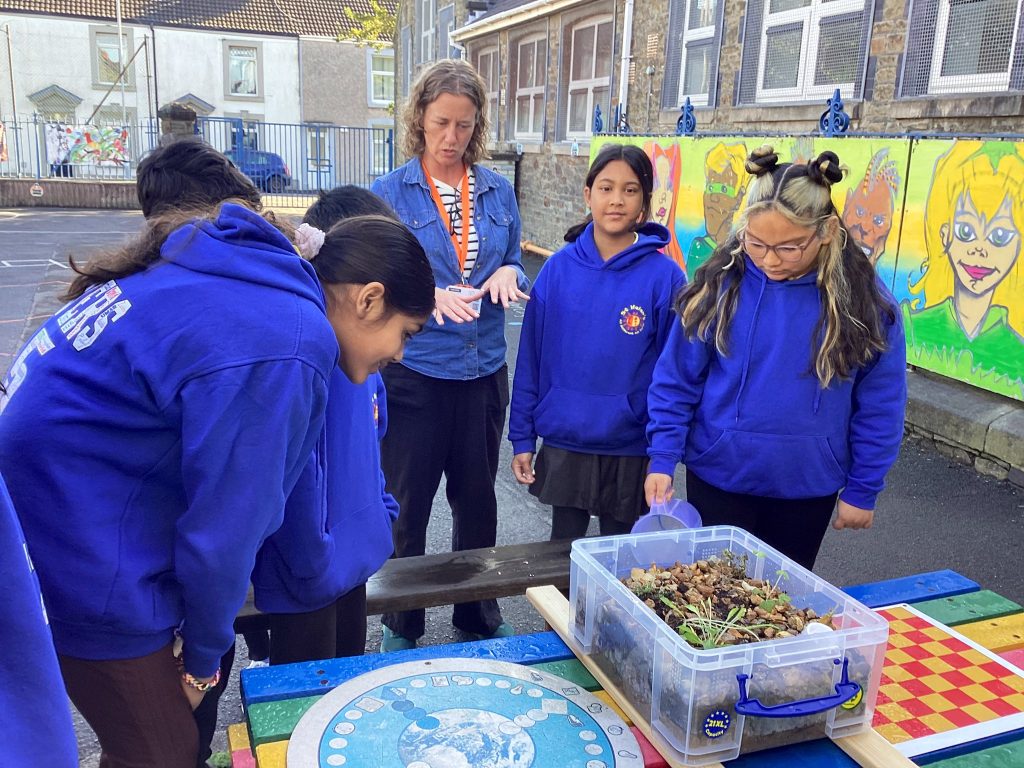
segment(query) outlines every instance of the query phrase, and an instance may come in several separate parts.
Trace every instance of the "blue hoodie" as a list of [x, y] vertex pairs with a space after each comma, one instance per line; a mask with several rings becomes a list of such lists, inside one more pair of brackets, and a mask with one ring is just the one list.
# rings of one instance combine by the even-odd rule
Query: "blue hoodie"
[[[713, 342], [689, 341], [678, 322], [656, 367], [648, 399], [651, 472], [671, 475], [680, 459], [704, 481], [730, 492], [777, 498], [821, 497], [843, 489], [841, 498], [855, 507], [873, 509], [888, 470], [897, 458], [902, 436], [906, 395], [905, 344], [899, 311], [887, 333], [887, 349], [846, 381], [834, 382], [824, 391], [813, 372], [812, 343], [821, 303], [816, 270], [794, 281], [771, 281], [747, 257], [730, 334], [729, 356], [717, 354]], [[882, 289], [894, 308], [896, 302]]]
[[0, 627], [0, 733], [4, 734], [2, 765], [19, 766], [45, 765], [54, 768], [72, 768], [78, 765], [76, 740], [68, 701], [47, 623], [38, 585], [19, 524], [4, 482], [0, 477], [0, 601], [6, 613]]
[[0, 470], [6, 478], [38, 570], [58, 653], [85, 659], [121, 659], [148, 655], [170, 642], [174, 628], [182, 624], [187, 672], [209, 677], [234, 639], [233, 620], [244, 600], [258, 547], [282, 523], [286, 500], [322, 431], [329, 375], [338, 362], [338, 343], [325, 315], [323, 295], [312, 266], [300, 259], [286, 238], [258, 215], [237, 205], [225, 205], [216, 220], [181, 227], [164, 242], [160, 260], [147, 270], [90, 289], [46, 322], [16, 359], [6, 382], [11, 396], [0, 419]]
[[355, 385], [337, 368], [330, 379], [325, 436], [307, 465], [288, 502], [283, 526], [267, 540], [257, 557], [253, 580], [256, 607], [265, 612], [290, 613], [313, 611], [330, 604], [375, 573], [393, 553], [391, 526], [398, 514], [398, 503], [384, 489], [384, 477], [380, 467], [379, 441], [386, 430], [386, 395], [380, 374], [373, 374], [364, 384]]
[[509, 438], [516, 454], [535, 451], [538, 435], [547, 445], [581, 453], [643, 457], [646, 447], [645, 429], [647, 422], [646, 396], [653, 369], [675, 318], [671, 303], [686, 279], [678, 265], [658, 251], [669, 243], [668, 229], [654, 222], [641, 226], [637, 242], [605, 262], [594, 243], [593, 224], [589, 225], [575, 242], [566, 245], [546, 262], [539, 274], [526, 307], [515, 374], [509, 421]]

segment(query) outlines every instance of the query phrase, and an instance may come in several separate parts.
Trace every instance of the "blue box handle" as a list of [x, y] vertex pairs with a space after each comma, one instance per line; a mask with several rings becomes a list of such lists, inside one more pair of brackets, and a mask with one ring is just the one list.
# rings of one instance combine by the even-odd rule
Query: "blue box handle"
[[799, 717], [819, 713], [838, 706], [855, 698], [861, 691], [861, 687], [858, 683], [850, 681], [848, 675], [848, 659], [834, 659], [834, 665], [842, 664], [842, 672], [841, 681], [835, 685], [836, 693], [831, 695], [817, 697], [771, 706], [764, 706], [759, 700], [748, 698], [746, 685], [749, 675], [745, 674], [737, 675], [740, 697], [735, 706], [735, 711], [742, 715], [777, 718], [788, 717]]

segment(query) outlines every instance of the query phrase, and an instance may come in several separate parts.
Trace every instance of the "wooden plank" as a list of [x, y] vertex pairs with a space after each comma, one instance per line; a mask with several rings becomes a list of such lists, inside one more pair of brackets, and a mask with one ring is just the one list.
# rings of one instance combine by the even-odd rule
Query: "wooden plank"
[[641, 731], [634, 726], [631, 726], [631, 730], [639, 745], [641, 750], [641, 754], [644, 761], [644, 768], [668, 768], [668, 764], [663, 757], [655, 748]]
[[363, 673], [401, 662], [449, 657], [475, 658], [526, 664], [569, 659], [574, 654], [553, 631], [526, 635], [517, 635], [470, 643], [458, 643], [424, 647], [406, 651], [242, 670], [240, 677], [243, 699], [247, 707], [264, 702], [324, 694], [338, 685]]
[[941, 623], [951, 627], [970, 622], [998, 618], [1020, 612], [1024, 609], [1017, 603], [989, 590], [973, 592], [915, 603], [914, 608]]
[[927, 763], [934, 768], [1021, 768], [1024, 764], [1024, 739], [999, 745], [967, 754]]
[[869, 607], [874, 608], [901, 603], [916, 603], [926, 600], [962, 594], [980, 590], [978, 584], [951, 570], [946, 569], [917, 575], [842, 588], [845, 592]]
[[244, 749], [251, 750], [251, 746], [246, 722], [233, 724], [228, 726], [227, 731], [228, 751], [233, 752]]
[[539, 670], [544, 671], [572, 682], [581, 688], [591, 692], [602, 690], [600, 685], [587, 669], [575, 658], [551, 662], [544, 662], [533, 665]]
[[299, 720], [322, 696], [317, 695], [298, 698], [285, 699], [254, 704], [248, 707], [248, 716], [253, 743], [258, 746], [262, 744], [289, 739]]
[[[390, 559], [367, 581], [367, 615], [377, 615], [387, 612], [448, 605], [453, 603], [521, 595], [531, 586], [553, 585], [561, 589], [568, 589], [571, 540], [556, 540], [435, 554], [406, 558]], [[238, 615], [236, 632], [258, 626], [263, 620], [253, 601], [253, 593], [251, 588]]]
[[854, 760], [857, 764], [866, 768], [915, 768], [915, 763], [901, 753], [881, 735], [872, 729], [858, 734], [834, 740], [835, 744]]
[[1024, 649], [1017, 649], [1003, 652], [999, 654], [1003, 659], [1012, 664], [1023, 670], [1024, 670]]
[[[527, 597], [544, 619], [558, 632], [584, 665], [588, 668], [604, 689], [618, 703], [637, 729], [660, 751], [670, 767], [683, 766], [668, 747], [604, 673], [587, 655], [575, 649], [569, 628], [569, 607], [567, 599], [554, 587], [540, 587], [527, 590]], [[914, 768], [914, 763], [900, 753], [873, 729], [864, 733], [835, 740], [835, 744], [863, 768]], [[800, 758], [799, 766], [809, 768], [818, 764]], [[754, 766], [757, 762], [748, 762], [747, 765]], [[772, 763], [760, 763], [766, 767]], [[749, 755], [753, 759], [757, 755]]]
[[957, 626], [957, 631], [995, 653], [1001, 653], [1024, 648], [1024, 612], [1009, 616], [965, 624]]
[[260, 768], [286, 768], [287, 740], [269, 743], [256, 746], [256, 765]]
[[[661, 738], [641, 716], [603, 672], [586, 654], [576, 653], [577, 657], [587, 668], [607, 693], [612, 695], [634, 725], [661, 754], [670, 768], [686, 768], [685, 764], [679, 761]], [[568, 602], [564, 595], [555, 587], [538, 587], [527, 590], [526, 596], [538, 612], [567, 644], [572, 642], [569, 626], [569, 609]], [[722, 763], [714, 763], [708, 768], [722, 768]]]

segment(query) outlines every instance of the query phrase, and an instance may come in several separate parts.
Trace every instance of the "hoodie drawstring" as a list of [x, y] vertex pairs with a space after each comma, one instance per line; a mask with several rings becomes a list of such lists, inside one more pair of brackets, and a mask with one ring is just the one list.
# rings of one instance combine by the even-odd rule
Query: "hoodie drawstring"
[[756, 330], [756, 325], [758, 320], [760, 308], [767, 284], [767, 277], [761, 273], [760, 278], [760, 288], [753, 312], [747, 343], [745, 345], [745, 352], [739, 387], [735, 399], [735, 423], [739, 423], [740, 409], [740, 400], [744, 390], [747, 381], [750, 364], [751, 353], [753, 345], [752, 342], [755, 336]]

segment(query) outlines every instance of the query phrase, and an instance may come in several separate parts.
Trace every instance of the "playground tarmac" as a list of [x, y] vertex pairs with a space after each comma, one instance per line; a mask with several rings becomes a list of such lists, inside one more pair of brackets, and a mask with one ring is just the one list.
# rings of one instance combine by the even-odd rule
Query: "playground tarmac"
[[[833, 584], [846, 585], [950, 568], [1017, 602], [1024, 602], [1024, 572], [1020, 567], [1024, 530], [1024, 488], [980, 474], [941, 455], [927, 442], [908, 438], [879, 503], [873, 529], [866, 531], [828, 531], [814, 570]], [[68, 251], [84, 259], [92, 249], [113, 245], [140, 228], [142, 218], [137, 211], [0, 210], [0, 369], [6, 369], [31, 331], [60, 305], [58, 296], [72, 274], [67, 267]], [[509, 469], [511, 450], [505, 442], [496, 489], [499, 505], [499, 545], [547, 539], [550, 531], [550, 513], [515, 482]], [[437, 494], [428, 539], [429, 551], [442, 551], [450, 546], [450, 515], [442, 487]], [[541, 631], [545, 626], [523, 597], [501, 600], [504, 616], [521, 633]], [[424, 645], [458, 641], [450, 622], [450, 608], [429, 609]], [[220, 704], [220, 724], [214, 750], [226, 750], [224, 726], [242, 720], [237, 685], [232, 684]], [[98, 766], [99, 748], [88, 726], [76, 716], [82, 766]], [[507, 313], [510, 371], [514, 366], [522, 313], [521, 307]], [[380, 645], [380, 621], [372, 616], [366, 649], [372, 652]], [[529, 255], [523, 259], [530, 275], [535, 275], [543, 260]], [[240, 639], [233, 679], [248, 661]]]

